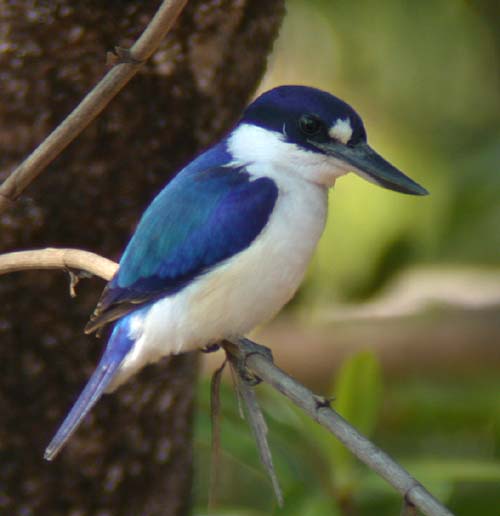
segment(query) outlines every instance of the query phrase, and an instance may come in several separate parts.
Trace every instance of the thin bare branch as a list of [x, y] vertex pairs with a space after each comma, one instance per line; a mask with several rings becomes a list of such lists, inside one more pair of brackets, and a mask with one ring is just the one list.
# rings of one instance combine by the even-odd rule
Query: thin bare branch
[[111, 279], [118, 267], [116, 263], [108, 259], [94, 253], [76, 249], [47, 248], [40, 250], [31, 250], [0, 254], [0, 275], [18, 271], [37, 269], [70, 269], [83, 270], [107, 280]]
[[[253, 375], [275, 388], [338, 438], [357, 458], [382, 477], [400, 493], [405, 501], [404, 511], [413, 510], [413, 505], [426, 516], [453, 516], [451, 512], [444, 506], [399, 464], [360, 433], [330, 407], [328, 401], [316, 395], [273, 364], [271, 354], [257, 351], [263, 347], [247, 339], [241, 339], [237, 341], [225, 341], [221, 343], [226, 351], [233, 359], [247, 367]], [[36, 269], [72, 268], [86, 271], [106, 279], [110, 279], [118, 267], [116, 263], [89, 252], [72, 249], [47, 249], [39, 251], [27, 251], [0, 255], [0, 274], [21, 270]]]
[[332, 409], [326, 401], [309, 390], [272, 363], [269, 356], [255, 352], [255, 343], [246, 339], [241, 339], [228, 347], [224, 342], [224, 347], [229, 354], [234, 354], [240, 360], [244, 360], [251, 372], [280, 392], [333, 434], [361, 461], [376, 472], [398, 491], [402, 494], [408, 504], [413, 504], [427, 516], [452, 516], [451, 512], [444, 506], [399, 464], [360, 433], [336, 412]]
[[284, 501], [282, 492], [274, 466], [272, 456], [267, 438], [268, 428], [256, 397], [255, 391], [242, 375], [237, 362], [239, 358], [234, 355], [228, 354], [229, 360], [235, 374], [236, 384], [236, 388], [246, 408], [247, 420], [252, 430], [256, 442], [259, 455], [262, 464], [271, 481], [273, 488], [279, 507], [283, 507]]
[[211, 384], [210, 409], [211, 413], [211, 430], [212, 434], [211, 445], [211, 457], [210, 480], [209, 501], [208, 505], [210, 509], [214, 509], [216, 505], [218, 481], [218, 474], [220, 467], [220, 408], [220, 389], [222, 374], [228, 361], [224, 360], [222, 364], [214, 373], [212, 377]]
[[107, 105], [137, 72], [156, 49], [170, 29], [188, 0], [164, 0], [156, 13], [143, 33], [128, 52], [128, 58], [118, 62], [84, 98], [81, 102], [63, 121], [8, 177], [0, 187], [0, 213], [4, 212], [22, 192], [43, 170], [54, 159], [94, 120]]

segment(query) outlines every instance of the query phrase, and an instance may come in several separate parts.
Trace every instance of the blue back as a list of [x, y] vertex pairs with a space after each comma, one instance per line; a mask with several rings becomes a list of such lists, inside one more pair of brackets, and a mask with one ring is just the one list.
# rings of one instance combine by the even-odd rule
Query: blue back
[[226, 143], [222, 142], [199, 157], [182, 170], [156, 197], [144, 214], [120, 261], [120, 269], [105, 289], [89, 331], [98, 326], [99, 318], [104, 323], [117, 318], [114, 314], [110, 319], [103, 314], [113, 305], [133, 303], [133, 307], [122, 306], [116, 315], [120, 316], [142, 303], [173, 294], [179, 291], [200, 275], [249, 246], [266, 225], [278, 195], [277, 187], [271, 179], [265, 178], [252, 179], [242, 166], [237, 168], [229, 165], [231, 158], [226, 149]]

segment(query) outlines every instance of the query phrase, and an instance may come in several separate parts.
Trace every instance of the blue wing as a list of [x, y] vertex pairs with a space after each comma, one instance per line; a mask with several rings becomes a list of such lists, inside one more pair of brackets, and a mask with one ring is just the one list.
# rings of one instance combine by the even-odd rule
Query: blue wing
[[227, 153], [219, 146], [205, 153], [178, 174], [160, 193], [145, 212], [121, 259], [118, 272], [106, 287], [92, 319], [86, 327], [86, 332], [91, 332], [135, 309], [139, 305], [179, 291], [200, 275], [249, 246], [265, 226], [272, 212], [278, 193], [275, 183], [269, 178], [252, 179], [243, 167], [236, 168], [230, 165]]
[[48, 460], [52, 460], [76, 430], [83, 419], [96, 403], [114, 378], [126, 356], [132, 348], [133, 342], [128, 336], [129, 331], [127, 318], [124, 318], [116, 324], [105, 351], [97, 368], [76, 402], [58, 430], [56, 434], [45, 450], [44, 458]]

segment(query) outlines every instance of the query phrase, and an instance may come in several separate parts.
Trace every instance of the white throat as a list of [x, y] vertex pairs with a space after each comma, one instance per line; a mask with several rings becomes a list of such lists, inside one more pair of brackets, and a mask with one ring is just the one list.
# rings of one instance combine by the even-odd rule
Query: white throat
[[240, 124], [228, 138], [228, 149], [234, 158], [236, 163], [246, 165], [256, 165], [251, 167], [253, 174], [260, 167], [267, 172], [259, 175], [264, 175], [280, 180], [272, 172], [280, 171], [280, 175], [287, 174], [303, 179], [311, 183], [328, 187], [333, 186], [337, 177], [344, 175], [352, 169], [349, 165], [335, 158], [324, 154], [303, 149], [295, 144], [287, 142], [285, 134], [280, 133], [249, 124]]

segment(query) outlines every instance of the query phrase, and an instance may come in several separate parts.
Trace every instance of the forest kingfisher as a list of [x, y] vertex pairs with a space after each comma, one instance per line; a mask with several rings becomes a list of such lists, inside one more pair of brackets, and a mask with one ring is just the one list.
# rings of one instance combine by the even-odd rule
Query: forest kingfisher
[[89, 334], [112, 322], [114, 326], [99, 365], [44, 453], [47, 460], [53, 459], [104, 392], [111, 392], [144, 366], [165, 356], [198, 349], [225, 339], [238, 338], [274, 316], [291, 298], [298, 288], [324, 228], [327, 212], [328, 189], [334, 185], [337, 178], [351, 171], [376, 184], [405, 194], [426, 195], [427, 191], [384, 159], [369, 146], [361, 117], [346, 103], [325, 91], [303, 86], [281, 86], [262, 94], [247, 108], [239, 122], [229, 134], [186, 166], [168, 183], [147, 208], [123, 254], [118, 270], [106, 287], [86, 329]]

